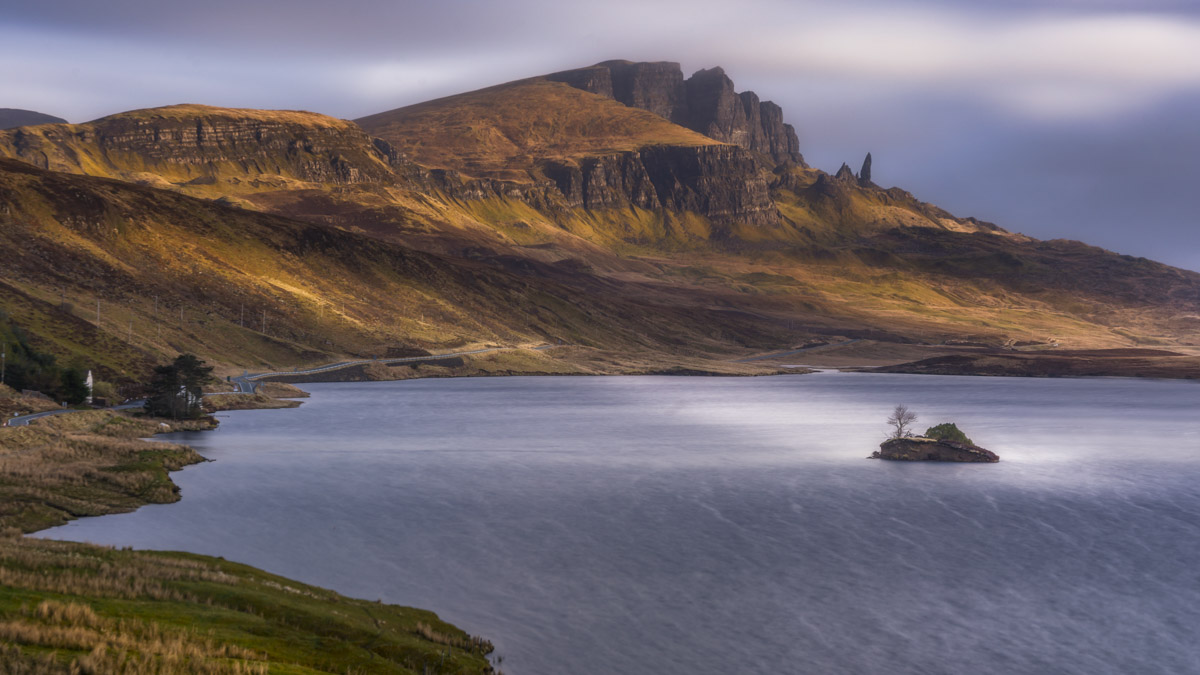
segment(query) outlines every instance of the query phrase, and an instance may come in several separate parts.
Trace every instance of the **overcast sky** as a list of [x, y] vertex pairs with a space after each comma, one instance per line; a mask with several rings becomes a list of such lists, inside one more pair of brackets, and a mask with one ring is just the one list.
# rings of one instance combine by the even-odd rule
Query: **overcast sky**
[[967, 0], [807, 2], [800, 0], [658, 2], [635, 0], [580, 3], [540, 0], [444, 0], [440, 2], [349, 0], [212, 0], [186, 3], [167, 0], [0, 0], [0, 106], [32, 109], [80, 122], [128, 109], [186, 102], [239, 107], [305, 109], [351, 118], [478, 87], [614, 58], [681, 61], [686, 73], [721, 64], [739, 87], [780, 103], [800, 134], [802, 150], [812, 165], [831, 171], [847, 160], [856, 170], [865, 152], [873, 152], [876, 183], [898, 185], [963, 217], [970, 214], [1040, 238], [1068, 237], [1200, 271], [1200, 3], [1193, 0]]

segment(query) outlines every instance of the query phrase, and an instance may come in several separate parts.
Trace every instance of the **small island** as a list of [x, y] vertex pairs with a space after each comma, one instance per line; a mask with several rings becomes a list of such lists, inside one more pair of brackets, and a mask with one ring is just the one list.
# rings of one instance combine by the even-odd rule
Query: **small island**
[[999, 461], [998, 455], [975, 444], [953, 423], [944, 423], [928, 428], [923, 436], [913, 436], [907, 428], [917, 420], [916, 415], [902, 405], [897, 407], [887, 422], [894, 428], [892, 433], [869, 458], [905, 461], [981, 462], [994, 463]]

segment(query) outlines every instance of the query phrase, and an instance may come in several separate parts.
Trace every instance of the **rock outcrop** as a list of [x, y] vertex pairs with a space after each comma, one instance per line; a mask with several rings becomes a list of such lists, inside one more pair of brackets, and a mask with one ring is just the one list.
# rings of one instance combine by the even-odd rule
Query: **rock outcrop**
[[9, 155], [46, 169], [78, 173], [94, 173], [101, 167], [118, 177], [129, 178], [138, 171], [149, 171], [179, 182], [206, 181], [220, 174], [275, 174], [312, 182], [342, 184], [394, 181], [392, 165], [400, 159], [380, 148], [355, 124], [319, 115], [286, 111], [235, 111], [197, 106], [174, 106], [166, 108], [117, 115], [81, 125], [55, 125], [14, 129], [0, 136], [0, 155]]
[[995, 453], [980, 447], [959, 442], [918, 437], [888, 439], [882, 443], [879, 450], [873, 453], [870, 458], [910, 461], [982, 462], [989, 463], [999, 462], [999, 458]]
[[766, 178], [758, 169], [753, 157], [742, 148], [726, 145], [704, 146], [651, 146], [638, 151], [584, 159], [579, 166], [555, 163], [545, 165], [544, 171], [555, 183], [570, 205], [593, 209], [619, 207], [628, 204], [651, 210], [691, 211], [702, 215], [719, 224], [743, 223], [762, 226], [778, 224], [780, 215], [771, 199]]
[[685, 81], [680, 65], [672, 62], [648, 62], [608, 61], [590, 67], [551, 74], [548, 78], [655, 113], [671, 121], [708, 136], [767, 156], [776, 163], [793, 162], [804, 165], [797, 135], [792, 125], [783, 122], [783, 111], [776, 103], [761, 100], [753, 91], [737, 93], [732, 81], [720, 67], [698, 71]]
[[681, 70], [678, 64], [667, 62], [652, 62], [632, 63], [624, 61], [610, 61], [598, 65], [610, 71], [612, 82], [611, 97], [627, 105], [647, 110], [668, 119], [674, 119], [677, 111], [685, 109], [687, 104], [687, 92]]
[[858, 183], [858, 178], [850, 167], [845, 163], [843, 163], [835, 175], [835, 179], [844, 183], [848, 183], [853, 184]]

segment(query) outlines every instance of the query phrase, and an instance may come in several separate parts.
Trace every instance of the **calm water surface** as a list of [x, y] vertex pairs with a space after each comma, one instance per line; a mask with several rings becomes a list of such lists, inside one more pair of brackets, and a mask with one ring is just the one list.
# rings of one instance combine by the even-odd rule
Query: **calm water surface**
[[[768, 378], [507, 378], [306, 385], [314, 394], [299, 410], [226, 412], [219, 431], [176, 435], [214, 461], [174, 474], [184, 493], [181, 503], [70, 523], [43, 536], [222, 556], [355, 596], [433, 609], [450, 622], [495, 641], [509, 675], [697, 673], [1200, 673], [1200, 384], [1112, 379], [1046, 380], [822, 373]], [[919, 428], [950, 419], [1003, 458], [996, 466], [866, 461], [885, 433], [883, 419], [901, 401], [921, 414]]]

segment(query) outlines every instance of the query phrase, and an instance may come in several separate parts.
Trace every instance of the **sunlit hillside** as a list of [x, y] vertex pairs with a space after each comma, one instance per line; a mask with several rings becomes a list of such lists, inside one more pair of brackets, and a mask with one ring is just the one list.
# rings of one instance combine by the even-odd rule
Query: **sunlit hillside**
[[650, 145], [696, 146], [720, 144], [711, 138], [671, 123], [657, 115], [556, 82], [539, 79], [529, 79], [414, 105], [355, 120], [370, 134], [388, 141], [420, 164], [431, 167], [454, 169], [470, 176], [526, 181], [541, 177], [539, 167], [547, 161], [575, 162], [580, 158], [637, 150]]

